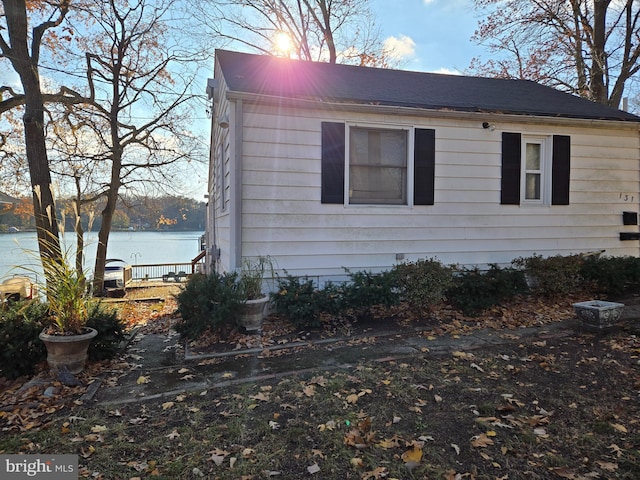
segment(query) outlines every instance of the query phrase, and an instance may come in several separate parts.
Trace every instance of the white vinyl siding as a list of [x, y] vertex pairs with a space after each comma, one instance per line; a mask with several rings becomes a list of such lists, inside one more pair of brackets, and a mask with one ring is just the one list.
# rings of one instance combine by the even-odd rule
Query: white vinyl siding
[[[436, 119], [384, 114], [363, 114], [254, 104], [244, 101], [242, 160], [241, 250], [243, 256], [272, 255], [279, 272], [325, 278], [344, 276], [343, 266], [353, 271], [389, 269], [395, 262], [397, 253], [408, 261], [424, 258], [436, 258], [445, 263], [465, 265], [509, 264], [514, 258], [536, 254], [549, 255], [606, 250], [607, 255], [638, 255], [638, 241], [619, 241], [620, 231], [637, 231], [638, 226], [622, 226], [622, 211], [637, 211], [640, 186], [638, 131], [631, 129], [609, 129], [602, 122], [595, 126], [570, 122], [565, 125], [548, 125], [496, 121], [496, 132], [483, 129], [481, 118], [461, 119]], [[322, 121], [400, 126], [408, 131], [415, 128], [435, 129], [436, 138], [435, 205], [402, 208], [386, 205], [321, 204], [321, 125]], [[571, 204], [544, 208], [534, 205], [500, 205], [501, 135], [502, 131], [519, 132], [526, 138], [551, 138], [554, 134], [571, 136]], [[225, 216], [218, 218], [220, 235], [225, 235]], [[634, 195], [636, 200], [625, 202], [621, 194]], [[237, 247], [221, 242], [221, 249]]]

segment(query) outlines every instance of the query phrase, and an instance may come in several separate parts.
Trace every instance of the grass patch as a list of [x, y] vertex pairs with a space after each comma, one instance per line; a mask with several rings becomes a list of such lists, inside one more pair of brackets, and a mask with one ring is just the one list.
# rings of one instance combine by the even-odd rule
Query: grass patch
[[335, 479], [422, 478], [449, 479], [459, 475], [478, 479], [517, 478], [637, 478], [640, 470], [637, 427], [640, 410], [637, 400], [639, 340], [622, 332], [602, 340], [579, 336], [503, 346], [469, 352], [453, 352], [442, 356], [416, 355], [402, 361], [360, 364], [348, 371], [329, 371], [253, 383], [117, 407], [78, 405], [56, 411], [38, 432], [4, 423], [0, 446], [1, 453], [72, 453], [80, 455], [81, 478], [233, 479], [310, 478]]

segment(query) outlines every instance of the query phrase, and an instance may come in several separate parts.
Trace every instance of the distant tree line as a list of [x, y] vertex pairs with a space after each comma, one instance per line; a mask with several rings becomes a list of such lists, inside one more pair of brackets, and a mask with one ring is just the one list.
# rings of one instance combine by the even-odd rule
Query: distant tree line
[[[112, 230], [185, 230], [192, 231], [205, 230], [206, 204], [190, 198], [175, 196], [124, 198], [118, 200], [112, 223]], [[7, 232], [13, 227], [22, 230], [35, 230], [35, 221], [33, 213], [32, 199], [26, 196], [11, 212], [0, 215], [0, 232]], [[61, 199], [56, 202], [57, 215], [67, 232], [73, 232], [76, 216], [72, 207], [73, 199]], [[104, 206], [102, 201], [91, 205], [91, 209], [83, 210], [80, 214], [81, 223], [86, 231], [96, 231], [100, 229], [101, 217], [99, 213]]]

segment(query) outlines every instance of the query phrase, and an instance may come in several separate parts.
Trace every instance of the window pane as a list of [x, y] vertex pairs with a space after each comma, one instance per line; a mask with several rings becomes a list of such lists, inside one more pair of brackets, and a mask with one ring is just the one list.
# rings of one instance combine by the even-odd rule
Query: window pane
[[350, 128], [350, 204], [406, 204], [407, 167], [407, 132], [400, 130], [382, 130], [359, 128]]
[[526, 170], [540, 170], [541, 150], [541, 145], [536, 143], [527, 143], [526, 148]]
[[540, 174], [526, 173], [526, 185], [525, 198], [528, 200], [538, 200], [541, 198], [540, 195], [541, 186], [540, 181]]

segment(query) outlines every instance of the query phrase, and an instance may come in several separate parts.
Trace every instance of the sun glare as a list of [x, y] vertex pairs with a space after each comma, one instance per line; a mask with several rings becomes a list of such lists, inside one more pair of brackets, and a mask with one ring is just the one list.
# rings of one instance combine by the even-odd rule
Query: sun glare
[[283, 55], [288, 56], [291, 52], [293, 48], [293, 43], [291, 39], [290, 35], [284, 32], [277, 32], [274, 38], [274, 45], [277, 52]]

